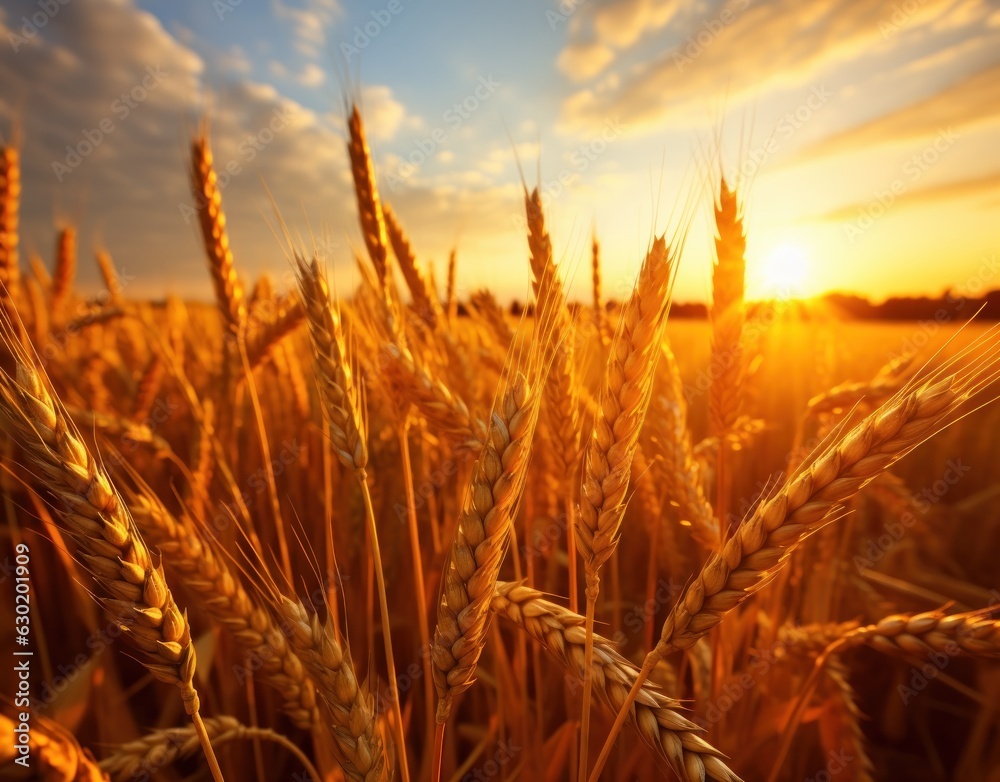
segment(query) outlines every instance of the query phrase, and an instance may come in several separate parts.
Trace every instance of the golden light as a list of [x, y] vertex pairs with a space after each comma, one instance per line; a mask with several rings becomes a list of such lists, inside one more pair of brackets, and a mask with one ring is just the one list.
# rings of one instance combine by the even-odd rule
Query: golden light
[[804, 296], [809, 274], [809, 255], [802, 246], [792, 243], [783, 243], [776, 246], [765, 256], [754, 281], [759, 296], [769, 298], [798, 298]]

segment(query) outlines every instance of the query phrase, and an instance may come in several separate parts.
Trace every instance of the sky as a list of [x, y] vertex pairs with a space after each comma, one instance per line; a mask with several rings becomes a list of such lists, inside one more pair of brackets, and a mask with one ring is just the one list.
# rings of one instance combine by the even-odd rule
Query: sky
[[606, 297], [622, 299], [628, 293], [652, 235], [665, 232], [680, 252], [675, 299], [702, 302], [711, 295], [711, 206], [720, 173], [738, 183], [746, 211], [749, 295], [812, 295], [836, 289], [874, 298], [1000, 289], [1000, 2], [919, 0], [563, 0], [559, 1], [277, 0], [0, 0], [0, 137], [20, 129], [23, 162], [22, 263], [34, 252], [51, 264], [56, 229], [70, 223], [80, 229], [80, 287], [97, 291], [96, 247], [109, 250], [126, 283], [126, 297], [211, 297], [188, 182], [190, 136], [207, 116], [237, 266], [248, 285], [265, 272], [287, 287], [291, 277], [278, 217], [308, 244], [319, 243], [342, 291], [358, 282], [352, 255], [361, 245], [345, 147], [345, 107], [355, 99], [365, 118], [380, 188], [443, 289], [448, 252], [457, 248], [459, 293], [487, 286], [504, 299], [524, 299], [529, 286], [522, 181], [541, 187], [554, 247], [577, 299], [589, 300], [591, 233], [600, 240]]

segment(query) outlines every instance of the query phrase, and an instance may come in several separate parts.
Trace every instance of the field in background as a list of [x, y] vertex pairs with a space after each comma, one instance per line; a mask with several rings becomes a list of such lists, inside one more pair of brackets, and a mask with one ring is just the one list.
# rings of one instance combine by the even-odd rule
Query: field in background
[[654, 237], [630, 298], [611, 313], [601, 303], [599, 244], [592, 246], [593, 304], [567, 304], [537, 192], [524, 192], [534, 317], [511, 319], [488, 290], [457, 301], [454, 254], [443, 291], [429, 282], [397, 216], [380, 201], [359, 115], [351, 113], [348, 142], [366, 256], [356, 258], [360, 286], [340, 300], [332, 296], [324, 259], [287, 241], [297, 287], [278, 291], [268, 277], [245, 282], [231, 253], [207, 135], [192, 143], [192, 186], [216, 305], [128, 301], [107, 254], [97, 257], [108, 290], [89, 303], [73, 289], [78, 256], [73, 228], [61, 230], [55, 264], [21, 269], [17, 253], [17, 169], [7, 154], [0, 204], [2, 489], [0, 651], [7, 661], [29, 648], [28, 674], [3, 673], [0, 763], [10, 779], [81, 780], [512, 780], [771, 780], [1000, 780], [998, 575], [998, 409], [995, 396], [997, 336], [991, 328], [782, 319], [762, 323], [749, 316], [743, 297], [745, 226], [738, 193], [721, 180], [715, 205], [717, 239], [711, 322], [668, 320], [672, 249]]

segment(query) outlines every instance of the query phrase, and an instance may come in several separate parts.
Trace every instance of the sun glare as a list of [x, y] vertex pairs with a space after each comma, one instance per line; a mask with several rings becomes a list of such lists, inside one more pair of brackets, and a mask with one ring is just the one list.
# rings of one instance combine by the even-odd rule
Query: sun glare
[[755, 286], [762, 297], [773, 298], [798, 298], [804, 295], [809, 273], [809, 255], [799, 244], [785, 243], [776, 246], [765, 256], [757, 277]]

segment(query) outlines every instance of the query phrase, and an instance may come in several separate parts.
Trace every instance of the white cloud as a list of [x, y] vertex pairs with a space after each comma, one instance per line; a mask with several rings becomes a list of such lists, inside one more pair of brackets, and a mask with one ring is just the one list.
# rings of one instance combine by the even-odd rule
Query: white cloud
[[271, 5], [276, 18], [291, 25], [295, 39], [294, 48], [301, 54], [310, 58], [319, 58], [326, 42], [326, 32], [340, 12], [339, 4], [334, 0], [307, 0], [302, 7], [283, 0], [271, 0]]
[[[649, 19], [651, 24], [672, 20], [663, 34], [671, 44], [641, 46], [633, 52], [635, 62], [610, 74], [620, 79], [581, 87], [563, 101], [562, 129], [582, 131], [614, 115], [626, 123], [658, 128], [666, 121], [690, 123], [692, 117], [701, 117], [712, 104], [724, 101], [727, 107], [780, 88], [807, 84], [840, 63], [885, 55], [912, 38], [928, 38], [956, 27], [973, 25], [987, 13], [982, 0], [955, 6], [946, 0], [926, 0], [909, 15], [894, 23], [893, 10], [867, 0], [727, 0], [702, 10], [672, 17], [674, 5], [646, 0], [630, 0], [622, 5], [598, 5], [588, 18], [599, 39], [611, 43], [637, 40], [645, 28], [635, 20]], [[566, 52], [584, 45], [572, 40], [561, 56], [570, 57]]]
[[304, 86], [313, 87], [322, 85], [325, 81], [326, 75], [324, 70], [314, 63], [309, 63], [297, 77], [297, 81]]

